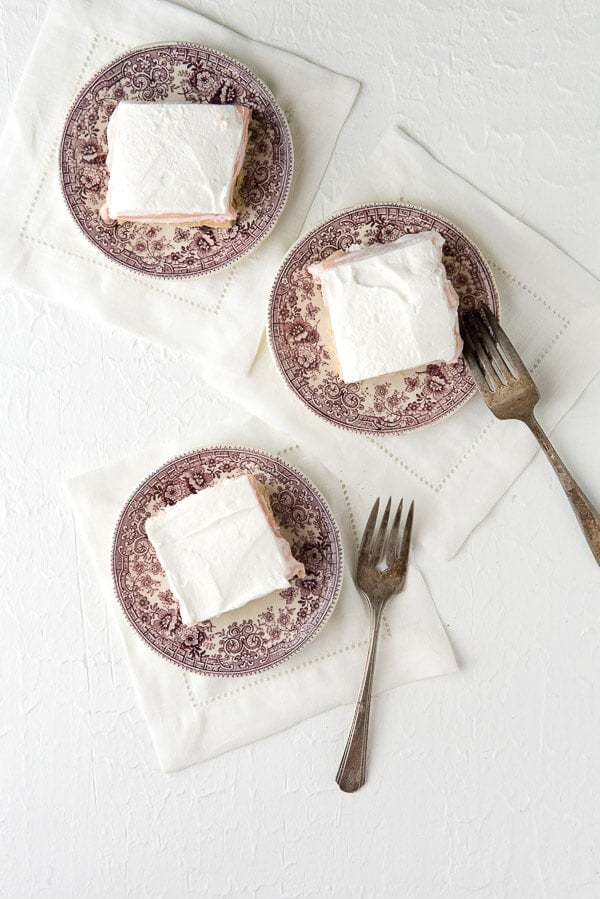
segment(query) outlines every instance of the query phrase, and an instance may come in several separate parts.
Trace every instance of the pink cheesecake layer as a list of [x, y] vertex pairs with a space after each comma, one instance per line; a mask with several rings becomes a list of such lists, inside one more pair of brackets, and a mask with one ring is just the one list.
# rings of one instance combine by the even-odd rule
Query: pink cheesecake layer
[[254, 476], [248, 474], [247, 477], [252, 487], [270, 526], [287, 566], [285, 577], [289, 580], [295, 577], [305, 578], [305, 566], [293, 557], [288, 541], [281, 534], [279, 528], [275, 520], [263, 487]]

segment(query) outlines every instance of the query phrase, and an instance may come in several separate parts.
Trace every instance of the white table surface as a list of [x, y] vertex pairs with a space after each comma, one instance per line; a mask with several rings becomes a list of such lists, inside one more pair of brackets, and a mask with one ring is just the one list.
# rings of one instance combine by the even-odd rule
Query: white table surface
[[[600, 897], [600, 575], [573, 522], [557, 483], [539, 455], [450, 564], [423, 559], [423, 571], [463, 667], [458, 675], [404, 687], [376, 699], [368, 786], [353, 797], [340, 794], [333, 779], [349, 726], [350, 708], [339, 709], [276, 736], [179, 774], [161, 774], [133, 694], [121, 647], [110, 630], [87, 555], [75, 536], [62, 479], [216, 419], [234, 408], [200, 382], [194, 362], [35, 298], [7, 290], [0, 305], [0, 485], [2, 616], [0, 630], [0, 895], [8, 897], [316, 897], [520, 897]], [[362, 89], [323, 185], [329, 195], [335, 177], [349, 179], [354, 162], [370, 151], [392, 117], [448, 165], [599, 275], [600, 173], [600, 8], [595, 0], [372, 0], [298, 0], [196, 0], [195, 7], [218, 21], [360, 79]], [[600, 505], [600, 382], [595, 382], [555, 433], [556, 443], [593, 499]], [[6, 112], [47, 4], [42, 0], [1, 0], [0, 110]]]

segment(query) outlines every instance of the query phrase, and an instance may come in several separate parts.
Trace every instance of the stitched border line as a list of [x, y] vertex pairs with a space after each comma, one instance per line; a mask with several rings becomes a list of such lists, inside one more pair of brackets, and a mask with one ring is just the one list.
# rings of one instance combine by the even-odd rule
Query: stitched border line
[[372, 435], [365, 435], [366, 439], [382, 452], [389, 457], [406, 471], [426, 486], [435, 491], [435, 484], [405, 462], [393, 453], [385, 446], [381, 443]]
[[341, 488], [343, 493], [344, 500], [348, 513], [353, 537], [357, 550], [359, 547], [359, 538], [355, 519], [352, 507], [350, 502], [349, 491], [345, 483], [340, 481]]
[[488, 263], [510, 281], [518, 286], [543, 305], [553, 314], [568, 325], [571, 323], [568, 318], [550, 304], [539, 294], [526, 284], [518, 279], [512, 274], [502, 267], [496, 261], [488, 259]]
[[340, 649], [330, 651], [314, 658], [297, 664], [291, 668], [284, 670], [276, 669], [271, 673], [252, 678], [241, 683], [233, 689], [222, 692], [202, 701], [197, 701], [193, 695], [188, 672], [183, 670], [182, 674], [186, 683], [187, 692], [190, 697], [192, 705], [196, 710], [223, 700], [229, 697], [246, 691], [266, 682], [276, 680], [325, 660], [368, 645], [368, 639], [350, 644]]
[[490, 261], [490, 265], [507, 279], [520, 288], [542, 305], [547, 310], [558, 318], [564, 324], [542, 351], [532, 365], [529, 370], [532, 373], [537, 370], [542, 363], [553, 348], [563, 336], [571, 324], [570, 319], [554, 307], [544, 298], [528, 285], [518, 279], [495, 261]]

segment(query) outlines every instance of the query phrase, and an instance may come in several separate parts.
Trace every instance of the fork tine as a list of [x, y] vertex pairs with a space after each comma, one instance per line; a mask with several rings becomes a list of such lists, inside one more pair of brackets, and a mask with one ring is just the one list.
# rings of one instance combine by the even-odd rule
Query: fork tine
[[497, 344], [490, 335], [487, 325], [487, 317], [484, 317], [480, 308], [477, 314], [473, 313], [471, 319], [480, 339], [484, 346], [488, 356], [492, 361], [502, 381], [507, 385], [513, 379], [513, 375], [504, 358], [499, 351]]
[[378, 515], [380, 500], [377, 498], [369, 515], [363, 534], [359, 551], [359, 560], [363, 558], [363, 557], [368, 558], [370, 554], [370, 549], [376, 521]]
[[391, 506], [391, 498], [389, 498], [384, 511], [380, 527], [374, 542], [371, 552], [371, 559], [376, 563], [382, 560], [383, 555], [382, 552], [385, 542]]
[[478, 389], [485, 399], [490, 395], [490, 388], [486, 380], [483, 372], [476, 357], [475, 352], [471, 338], [467, 331], [463, 329], [462, 333], [464, 344], [463, 354]]
[[499, 346], [516, 377], [523, 374], [530, 375], [520, 356], [512, 343], [489, 308], [485, 305], [483, 309], [487, 323], [491, 331], [496, 342]]
[[494, 391], [500, 388], [501, 384], [500, 378], [496, 372], [472, 321], [472, 314], [470, 313], [463, 321], [463, 332], [470, 338], [471, 347], [488, 384], [489, 388]]
[[403, 506], [403, 500], [401, 499], [398, 505], [388, 537], [386, 548], [386, 562], [389, 567], [393, 566], [397, 560], [399, 547], [399, 527]]
[[414, 514], [414, 501], [411, 501], [403, 533], [401, 548], [397, 564], [400, 568], [406, 570], [411, 537]]

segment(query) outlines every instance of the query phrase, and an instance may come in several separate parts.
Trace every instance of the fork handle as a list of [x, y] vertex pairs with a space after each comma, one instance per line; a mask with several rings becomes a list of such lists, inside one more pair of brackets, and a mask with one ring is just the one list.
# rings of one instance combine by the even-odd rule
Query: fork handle
[[600, 565], [600, 515], [574, 479], [535, 417], [531, 415], [525, 422], [533, 433], [552, 466], [568, 498], [596, 562]]
[[365, 783], [367, 754], [368, 734], [373, 679], [378, 637], [383, 609], [382, 605], [371, 611], [371, 630], [369, 647], [365, 669], [352, 724], [343, 756], [335, 780], [343, 792], [353, 792], [357, 790]]

